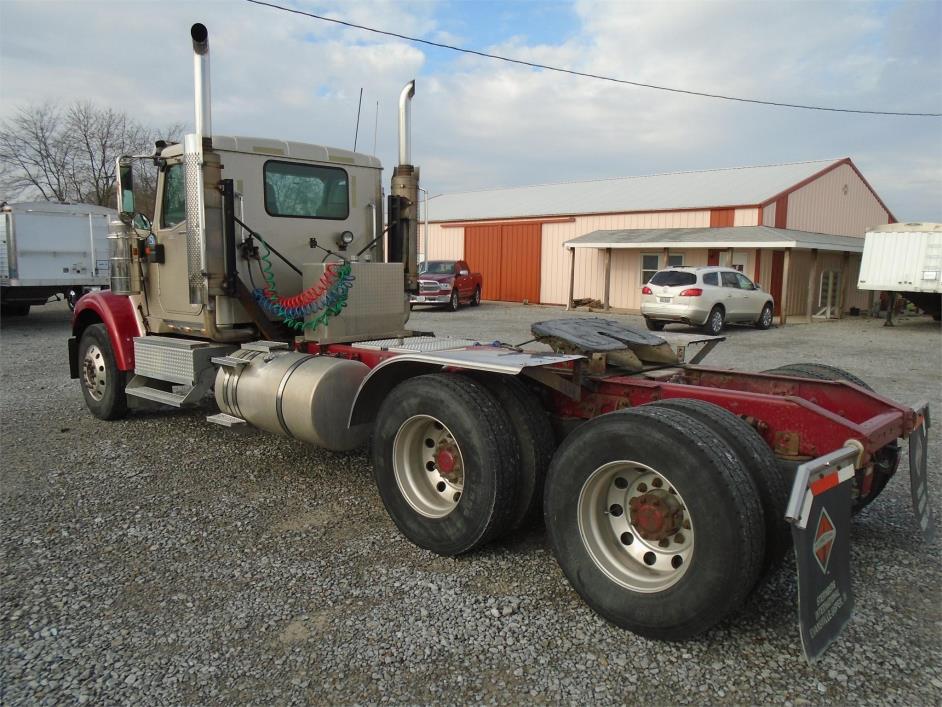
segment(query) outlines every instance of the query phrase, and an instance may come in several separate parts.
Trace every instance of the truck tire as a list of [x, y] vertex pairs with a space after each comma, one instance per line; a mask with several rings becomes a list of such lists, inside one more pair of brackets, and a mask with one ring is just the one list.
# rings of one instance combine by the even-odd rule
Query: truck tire
[[470, 302], [471, 306], [479, 306], [481, 302], [481, 289], [479, 286], [475, 288], [475, 291]]
[[484, 375], [478, 379], [494, 397], [507, 415], [517, 444], [520, 457], [518, 487], [510, 531], [532, 525], [541, 517], [541, 513], [546, 473], [552, 458], [556, 443], [549, 416], [535, 393], [516, 377], [504, 375]]
[[511, 423], [496, 399], [479, 383], [465, 375], [446, 373], [419, 376], [405, 381], [393, 389], [379, 409], [372, 444], [374, 478], [387, 512], [403, 534], [416, 545], [441, 555], [453, 556], [468, 552], [503, 534], [512, 524], [517, 495], [519, 456], [515, 440], [506, 433]]
[[556, 453], [547, 476], [544, 513], [550, 545], [570, 584], [595, 611], [615, 624], [651, 639], [684, 640], [706, 630], [740, 607], [758, 579], [765, 548], [764, 518], [755, 484], [735, 454], [711, 442], [711, 429], [679, 410], [646, 406], [608, 414], [589, 420], [569, 436]]
[[104, 420], [115, 420], [126, 416], [128, 408], [125, 390], [126, 378], [125, 373], [117, 368], [109, 336], [104, 324], [92, 324], [85, 329], [79, 343], [78, 356], [79, 376], [86, 405], [93, 415]]
[[460, 306], [460, 302], [459, 295], [457, 289], [453, 289], [448, 305], [449, 309], [454, 312], [459, 310]]
[[710, 428], [717, 440], [736, 454], [750, 475], [757, 489], [765, 521], [765, 557], [762, 568], [763, 575], [779, 566], [792, 546], [791, 532], [784, 518], [791, 486], [790, 480], [778, 463], [772, 451], [755, 428], [736, 415], [717, 405], [704, 401], [689, 399], [671, 399], [650, 403], [651, 406], [677, 410], [686, 414]]
[[27, 304], [19, 304], [5, 303], [0, 306], [0, 316], [20, 317], [27, 316], [29, 313], [31, 305]]
[[[882, 492], [891, 478], [895, 475], [899, 463], [901, 450], [898, 441], [894, 441], [877, 451], [874, 455], [873, 479], [868, 493], [862, 496], [859, 492], [863, 479], [862, 473], [858, 471], [858, 477], [855, 481], [857, 492], [852, 504], [851, 512], [854, 516], [875, 500]], [[790, 377], [807, 378], [819, 380], [844, 381], [857, 385], [869, 391], [873, 391], [872, 387], [860, 378], [838, 367], [815, 363], [795, 363], [767, 370], [762, 372]]]

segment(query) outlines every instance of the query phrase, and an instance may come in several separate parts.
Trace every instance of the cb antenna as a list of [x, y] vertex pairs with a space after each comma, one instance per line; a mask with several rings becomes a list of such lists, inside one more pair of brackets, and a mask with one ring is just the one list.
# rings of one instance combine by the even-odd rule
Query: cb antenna
[[358, 131], [362, 104], [363, 88], [360, 88], [359, 96], [357, 116], [356, 123], [355, 136], [353, 150], [355, 153], [357, 144], [358, 136]]
[[376, 103], [374, 125], [374, 132], [373, 149], [372, 153], [375, 157], [376, 153], [377, 134], [378, 126], [378, 114], [379, 102], [377, 99]]

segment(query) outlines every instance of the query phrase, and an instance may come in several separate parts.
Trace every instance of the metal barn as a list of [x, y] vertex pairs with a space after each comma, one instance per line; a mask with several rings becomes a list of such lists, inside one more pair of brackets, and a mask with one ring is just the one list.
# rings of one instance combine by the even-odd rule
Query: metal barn
[[429, 206], [429, 258], [463, 258], [484, 275], [484, 298], [492, 300], [567, 305], [575, 298], [596, 298], [607, 307], [636, 312], [640, 306], [640, 288], [657, 269], [671, 265], [732, 264], [773, 293], [781, 322], [790, 317], [839, 316], [852, 307], [867, 308], [871, 295], [855, 288], [866, 229], [897, 220], [849, 158], [473, 191], [432, 197]]

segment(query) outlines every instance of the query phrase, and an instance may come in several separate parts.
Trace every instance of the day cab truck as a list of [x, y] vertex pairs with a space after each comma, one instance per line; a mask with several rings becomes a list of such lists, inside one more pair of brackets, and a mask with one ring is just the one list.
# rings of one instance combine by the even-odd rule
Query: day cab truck
[[[542, 517], [552, 549], [571, 585], [595, 611], [620, 626], [655, 639], [684, 639], [700, 633], [739, 608], [765, 574], [774, 570], [794, 547], [799, 571], [800, 630], [807, 655], [816, 655], [836, 636], [854, 604], [849, 578], [849, 516], [875, 500], [897, 469], [907, 438], [919, 520], [928, 534], [933, 528], [925, 481], [928, 407], [894, 403], [845, 371], [819, 364], [799, 364], [757, 374], [689, 364], [661, 337], [598, 318], [551, 320], [532, 324], [534, 338], [549, 346], [523, 348], [481, 339], [443, 338], [409, 329], [410, 298], [421, 291], [417, 257], [418, 168], [411, 161], [410, 112], [416, 84], [407, 83], [399, 98], [399, 157], [386, 204], [376, 157], [313, 144], [213, 134], [210, 116], [208, 31], [199, 23], [192, 27], [196, 92], [195, 131], [178, 144], [158, 143], [152, 155], [119, 159], [119, 211], [112, 229], [111, 290], [84, 296], [75, 308], [68, 357], [90, 412], [105, 421], [123, 417], [130, 408], [154, 403], [179, 407], [197, 404], [211, 391], [217, 408], [207, 421], [229, 427], [250, 425], [339, 452], [370, 445], [375, 484], [392, 521], [412, 543], [444, 556], [467, 553]], [[159, 169], [153, 224], [140, 229], [133, 202], [133, 165], [145, 158]]]

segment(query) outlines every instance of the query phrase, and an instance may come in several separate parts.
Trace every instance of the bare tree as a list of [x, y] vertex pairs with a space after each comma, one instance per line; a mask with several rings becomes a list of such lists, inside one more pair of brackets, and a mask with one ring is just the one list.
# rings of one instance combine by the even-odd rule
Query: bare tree
[[[9, 118], [0, 122], [0, 184], [4, 197], [10, 200], [33, 198], [114, 206], [114, 191], [116, 160], [120, 155], [149, 154], [156, 138], [170, 139], [183, 133], [183, 126], [176, 123], [163, 132], [147, 127], [122, 112], [85, 102], [76, 102], [62, 111], [49, 103], [22, 107]], [[148, 216], [152, 215], [153, 197], [156, 191], [156, 169], [141, 169], [136, 186], [139, 208]]]
[[12, 117], [0, 123], [0, 172], [4, 190], [13, 198], [28, 194], [37, 194], [44, 200], [67, 201], [72, 196], [68, 176], [73, 158], [73, 145], [65, 137], [65, 122], [59, 110], [51, 104], [18, 108]]

